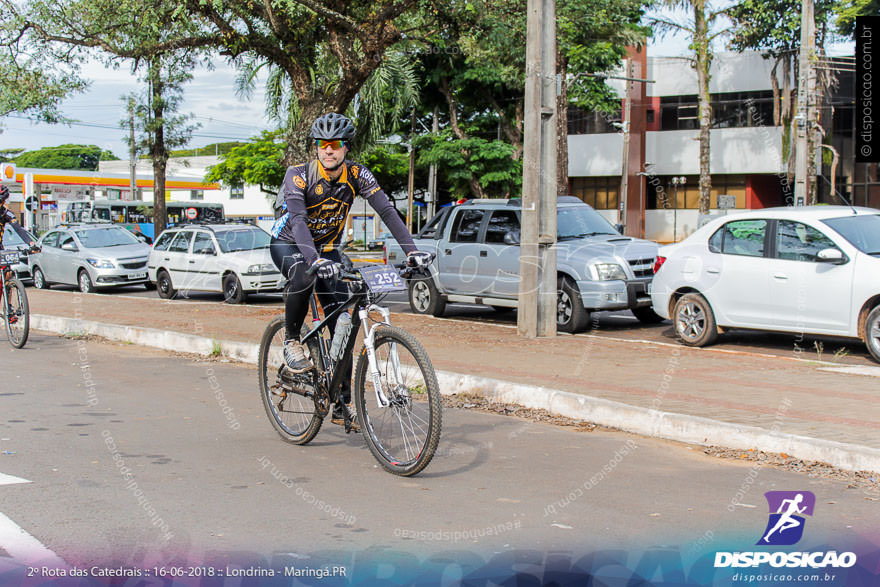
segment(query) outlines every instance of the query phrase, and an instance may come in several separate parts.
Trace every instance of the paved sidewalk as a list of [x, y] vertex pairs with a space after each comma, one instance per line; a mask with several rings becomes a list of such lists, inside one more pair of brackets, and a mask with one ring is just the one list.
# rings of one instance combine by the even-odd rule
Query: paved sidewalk
[[[880, 406], [877, 401], [880, 390], [880, 367], [867, 362], [859, 369], [836, 370], [834, 365], [791, 359], [770, 358], [715, 349], [689, 349], [676, 344], [640, 343], [603, 339], [595, 335], [559, 336], [553, 339], [525, 340], [518, 337], [514, 327], [395, 313], [391, 321], [413, 333], [427, 349], [436, 369], [445, 372], [444, 387], [477, 392], [578, 417], [589, 416], [596, 421], [633, 431], [690, 442], [759, 449], [830, 462], [840, 467], [880, 469]], [[49, 316], [127, 326], [130, 340], [142, 343], [162, 335], [181, 351], [197, 352], [197, 341], [219, 341], [225, 352], [247, 356], [278, 309], [253, 306], [231, 306], [218, 302], [180, 302], [102, 294], [83, 295], [72, 291], [41, 291], [28, 289], [34, 322], [54, 331], [83, 331], [68, 319], [49, 325]], [[171, 339], [163, 330], [190, 336]]]

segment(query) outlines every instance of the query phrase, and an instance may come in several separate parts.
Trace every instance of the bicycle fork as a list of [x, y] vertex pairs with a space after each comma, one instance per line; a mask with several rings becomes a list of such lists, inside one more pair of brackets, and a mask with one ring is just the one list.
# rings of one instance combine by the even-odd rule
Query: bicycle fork
[[[387, 407], [390, 402], [383, 389], [381, 373], [376, 358], [374, 342], [376, 328], [383, 324], [390, 325], [390, 310], [380, 306], [372, 305], [368, 308], [361, 308], [358, 313], [362, 324], [368, 324], [369, 315], [370, 311], [377, 311], [383, 316], [383, 321], [371, 326], [366, 332], [364, 343], [364, 347], [366, 351], [371, 380], [375, 389], [377, 405], [381, 407]], [[389, 356], [392, 367], [392, 374], [396, 383], [401, 381], [399, 356], [395, 344], [391, 344]]]

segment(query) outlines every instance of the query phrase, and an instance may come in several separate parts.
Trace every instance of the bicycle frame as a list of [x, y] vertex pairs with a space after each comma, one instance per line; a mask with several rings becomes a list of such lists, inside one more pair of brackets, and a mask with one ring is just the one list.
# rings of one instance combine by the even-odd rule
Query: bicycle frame
[[[310, 307], [313, 318], [313, 328], [299, 341], [304, 345], [316, 337], [325, 367], [321, 375], [328, 390], [331, 402], [338, 400], [338, 393], [341, 388], [343, 374], [347, 372], [347, 361], [353, 361], [353, 352], [358, 332], [362, 323], [366, 324], [372, 311], [382, 314], [383, 320], [365, 329], [364, 346], [370, 370], [370, 374], [376, 393], [377, 404], [382, 407], [387, 407], [389, 402], [382, 389], [381, 374], [377, 365], [374, 346], [375, 329], [384, 323], [390, 325], [390, 309], [369, 302], [372, 294], [367, 290], [352, 292], [348, 300], [315, 324], [314, 317], [318, 315], [317, 308], [317, 294], [313, 291], [310, 301]], [[340, 360], [335, 363], [331, 357], [325, 339], [320, 333], [328, 323], [352, 306], [357, 310], [352, 314], [351, 330]], [[400, 381], [400, 367], [396, 347], [391, 347], [391, 361], [396, 379]]]

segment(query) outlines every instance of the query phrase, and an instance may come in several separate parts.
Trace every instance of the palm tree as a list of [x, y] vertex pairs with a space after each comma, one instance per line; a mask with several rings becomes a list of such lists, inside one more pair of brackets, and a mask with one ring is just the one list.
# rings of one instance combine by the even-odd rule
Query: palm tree
[[710, 205], [711, 177], [710, 172], [710, 131], [712, 123], [712, 114], [709, 88], [711, 63], [713, 58], [712, 43], [717, 37], [727, 33], [725, 28], [711, 32], [720, 18], [727, 15], [728, 8], [713, 10], [710, 5], [710, 0], [662, 0], [660, 4], [669, 8], [690, 11], [693, 17], [683, 22], [677, 22], [669, 18], [657, 17], [650, 19], [650, 23], [662, 34], [672, 31], [679, 31], [688, 34], [691, 39], [690, 47], [693, 51], [693, 64], [697, 74], [698, 89], [699, 147], [700, 178], [699, 183], [699, 212], [707, 215]]
[[[410, 54], [402, 52], [389, 52], [384, 57], [381, 64], [370, 75], [360, 89], [345, 113], [355, 121], [358, 131], [354, 147], [361, 151], [368, 149], [373, 146], [419, 103], [419, 90], [418, 77]], [[252, 97], [260, 73], [266, 74], [266, 113], [282, 130], [283, 134], [290, 136], [290, 131], [300, 125], [303, 114], [302, 98], [292, 89], [289, 76], [277, 65], [261, 59], [250, 58], [238, 60], [237, 64], [239, 71], [236, 81], [236, 90], [239, 97]], [[316, 93], [330, 94], [340, 77], [331, 60], [319, 58], [320, 67], [310, 72]]]

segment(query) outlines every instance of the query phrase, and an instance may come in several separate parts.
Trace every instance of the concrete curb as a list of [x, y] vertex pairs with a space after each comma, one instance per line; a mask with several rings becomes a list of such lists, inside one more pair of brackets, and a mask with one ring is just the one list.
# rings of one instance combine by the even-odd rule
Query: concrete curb
[[[770, 431], [762, 428], [733, 424], [696, 416], [665, 412], [553, 389], [449, 372], [438, 371], [437, 375], [443, 394], [474, 393], [498, 401], [538, 409], [544, 409], [552, 413], [642, 435], [701, 445], [712, 445], [744, 450], [755, 448], [768, 452], [785, 453], [795, 458], [824, 462], [845, 470], [858, 471], [880, 471], [880, 449]], [[31, 314], [31, 325], [34, 329], [61, 334], [92, 334], [116, 341], [127, 342], [172, 351], [211, 355], [218, 351], [228, 358], [256, 365], [259, 345], [254, 343], [214, 340], [206, 337], [142, 327], [126, 326], [72, 318]]]

